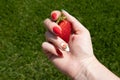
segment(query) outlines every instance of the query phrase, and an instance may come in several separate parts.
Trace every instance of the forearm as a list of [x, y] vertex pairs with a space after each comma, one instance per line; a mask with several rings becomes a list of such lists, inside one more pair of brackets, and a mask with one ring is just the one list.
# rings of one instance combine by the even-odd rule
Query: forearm
[[75, 77], [74, 80], [120, 80], [120, 78], [115, 75], [110, 71], [103, 65], [99, 62], [99, 61], [95, 60], [94, 61], [90, 63], [90, 64], [86, 66], [87, 65], [83, 65], [86, 67], [84, 67], [82, 72]]
[[95, 63], [91, 63], [93, 64], [89, 66], [87, 70], [87, 74], [88, 80], [120, 80], [120, 79], [109, 70], [103, 65], [99, 62], [96, 60]]

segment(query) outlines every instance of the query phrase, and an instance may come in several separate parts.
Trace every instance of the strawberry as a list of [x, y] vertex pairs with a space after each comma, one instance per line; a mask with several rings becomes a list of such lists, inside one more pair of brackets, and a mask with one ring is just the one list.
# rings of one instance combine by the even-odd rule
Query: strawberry
[[63, 20], [57, 24], [61, 27], [62, 31], [63, 32], [59, 35], [58, 36], [68, 43], [69, 41], [69, 40], [71, 33], [71, 23], [70, 22], [66, 20]]
[[58, 36], [64, 40], [64, 41], [68, 43], [69, 41], [69, 40], [71, 33], [71, 29], [72, 31], [71, 27], [72, 25], [67, 19], [66, 21], [66, 17], [63, 15], [61, 15], [56, 22], [61, 28], [62, 32], [62, 33], [58, 35]]

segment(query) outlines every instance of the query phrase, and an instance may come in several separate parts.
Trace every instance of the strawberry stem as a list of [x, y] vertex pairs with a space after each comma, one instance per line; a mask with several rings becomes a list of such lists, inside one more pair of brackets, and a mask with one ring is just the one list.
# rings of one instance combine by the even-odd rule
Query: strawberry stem
[[66, 18], [67, 17], [62, 14], [57, 20], [56, 22], [57, 24], [63, 20], [66, 19]]

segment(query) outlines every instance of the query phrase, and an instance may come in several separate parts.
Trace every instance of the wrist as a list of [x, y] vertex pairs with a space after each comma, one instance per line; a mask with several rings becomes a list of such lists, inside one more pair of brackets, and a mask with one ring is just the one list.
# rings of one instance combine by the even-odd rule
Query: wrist
[[81, 68], [81, 71], [72, 79], [75, 80], [120, 80], [120, 78], [118, 77], [109, 70], [103, 65], [95, 58], [89, 58], [88, 61], [84, 61], [84, 63]]
[[80, 62], [80, 67], [79, 65], [80, 68], [78, 72], [79, 73], [75, 73], [77, 74], [71, 79], [76, 80], [88, 80], [90, 76], [91, 78], [91, 75], [89, 75], [89, 69], [91, 68], [88, 68], [95, 64], [99, 64], [99, 63], [95, 57], [93, 56], [88, 58], [87, 58], [83, 60]]

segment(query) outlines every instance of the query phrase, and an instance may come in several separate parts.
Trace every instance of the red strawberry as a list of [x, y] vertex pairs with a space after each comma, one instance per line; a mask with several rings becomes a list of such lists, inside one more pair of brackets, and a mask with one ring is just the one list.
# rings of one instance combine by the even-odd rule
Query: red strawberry
[[72, 24], [68, 21], [66, 19], [61, 21], [57, 24], [60, 26], [62, 30], [62, 34], [58, 35], [60, 37], [65, 41], [66, 41], [68, 44], [71, 33], [71, 28]]
[[62, 32], [62, 33], [58, 35], [58, 36], [68, 43], [69, 42], [70, 34], [71, 36], [71, 32], [72, 28], [71, 30], [72, 25], [67, 19], [66, 21], [66, 17], [63, 15], [61, 15], [56, 22], [61, 28]]

